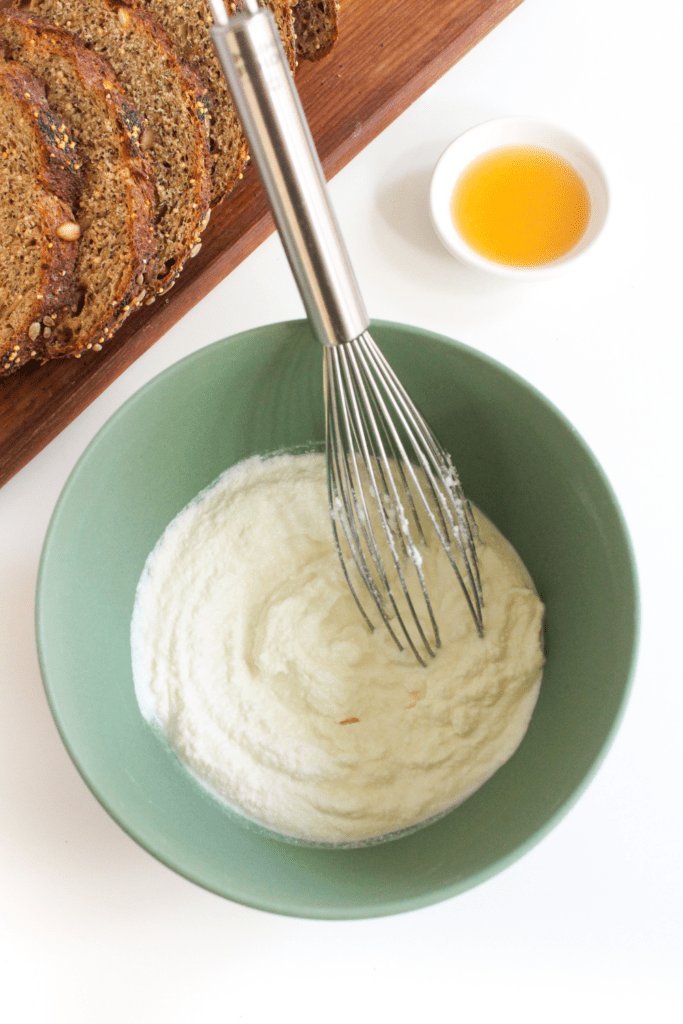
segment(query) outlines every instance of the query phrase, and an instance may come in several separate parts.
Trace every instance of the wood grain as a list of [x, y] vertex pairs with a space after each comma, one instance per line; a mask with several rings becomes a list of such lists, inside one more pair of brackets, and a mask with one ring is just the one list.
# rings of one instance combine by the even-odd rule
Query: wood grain
[[[301, 64], [296, 83], [328, 179], [334, 175], [522, 1], [519, 0], [341, 0], [339, 40], [331, 54], [321, 62]], [[273, 224], [254, 168], [250, 166], [235, 191], [214, 210], [199, 253], [186, 267], [174, 289], [150, 306], [142, 308], [124, 324], [102, 353], [40, 365], [29, 364], [9, 378], [0, 379], [0, 485], [7, 481], [85, 408], [100, 393], [246, 257], [273, 231]]]

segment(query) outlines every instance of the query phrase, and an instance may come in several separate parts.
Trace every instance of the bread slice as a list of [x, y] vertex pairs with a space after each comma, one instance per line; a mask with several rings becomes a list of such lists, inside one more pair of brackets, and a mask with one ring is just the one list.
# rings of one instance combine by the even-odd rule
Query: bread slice
[[[208, 0], [124, 0], [129, 6], [144, 10], [158, 21], [166, 31], [178, 56], [190, 65], [200, 78], [208, 93], [210, 117], [211, 203], [213, 207], [229, 193], [241, 176], [248, 157], [247, 144], [209, 34], [213, 20]], [[234, 3], [225, 5], [229, 14], [234, 13]]]
[[42, 85], [32, 74], [14, 63], [0, 59], [0, 265], [0, 376], [8, 375], [32, 358], [41, 358], [46, 340], [74, 298], [73, 272], [78, 244], [73, 208], [80, 186], [78, 167], [80, 159], [65, 127], [49, 108]]
[[338, 21], [339, 5], [337, 0], [298, 0], [293, 8], [293, 15], [297, 57], [311, 61], [316, 61], [328, 55], [338, 37]]
[[153, 232], [152, 218], [156, 199], [153, 169], [135, 141], [143, 129], [140, 118], [116, 83], [111, 66], [79, 44], [71, 35], [24, 12], [0, 11], [0, 36], [8, 56], [29, 68], [44, 84], [51, 107], [73, 135], [83, 162], [83, 185], [75, 215], [82, 233], [75, 265], [79, 294], [73, 309], [51, 333], [45, 345], [44, 356], [77, 355], [92, 348], [98, 351], [133, 308], [142, 302], [155, 276], [157, 246]]
[[[219, 62], [216, 56], [209, 30], [214, 21], [208, 0], [121, 0], [132, 7], [145, 10], [160, 23], [169, 35], [176, 53], [196, 70], [208, 92], [211, 122], [210, 133], [211, 167], [211, 207], [215, 206], [230, 192], [241, 177], [248, 158], [248, 147]], [[294, 71], [296, 64], [296, 53], [291, 4], [295, 0], [263, 0], [263, 4], [273, 12], [290, 68]], [[229, 0], [225, 4], [228, 16], [243, 8], [242, 0]]]
[[199, 252], [201, 231], [207, 222], [210, 198], [209, 121], [207, 92], [200, 80], [185, 61], [178, 57], [168, 36], [160, 24], [145, 11], [132, 8], [119, 0], [15, 0], [16, 4], [76, 35], [86, 47], [110, 62], [131, 103], [141, 114], [146, 124], [139, 143], [150, 158], [156, 171], [159, 202], [155, 219], [155, 234], [159, 244], [157, 286], [161, 292], [172, 286], [188, 257]]
[[[294, 73], [297, 63], [293, 21], [291, 10], [292, 5], [297, 0], [258, 0], [260, 6], [267, 8], [272, 12], [280, 37], [290, 69]], [[246, 10], [244, 0], [235, 0], [234, 5], [238, 13]], [[226, 10], [231, 13], [226, 3]]]
[[259, 0], [260, 5], [270, 9], [273, 15], [290, 69], [294, 75], [297, 65], [297, 56], [294, 23], [292, 13], [292, 5], [297, 0]]

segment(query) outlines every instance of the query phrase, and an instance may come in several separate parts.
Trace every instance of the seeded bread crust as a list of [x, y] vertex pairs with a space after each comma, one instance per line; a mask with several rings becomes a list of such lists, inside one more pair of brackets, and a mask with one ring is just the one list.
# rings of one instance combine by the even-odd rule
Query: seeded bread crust
[[[209, 118], [207, 90], [190, 66], [178, 56], [168, 35], [157, 20], [141, 9], [132, 8], [120, 0], [15, 0], [15, 4], [76, 35], [86, 47], [110, 62], [133, 107], [139, 110], [147, 126], [140, 139], [141, 147], [151, 160], [157, 176], [158, 205], [155, 218], [155, 235], [159, 245], [156, 293], [163, 293], [175, 283], [185, 262], [201, 248], [200, 235], [208, 221], [210, 196]], [[155, 295], [151, 294], [144, 303], [154, 301]]]
[[83, 187], [75, 213], [82, 232], [75, 268], [79, 294], [72, 311], [46, 340], [44, 355], [51, 358], [68, 355], [80, 356], [86, 349], [98, 351], [133, 309], [141, 304], [156, 273], [156, 243], [151, 222], [156, 201], [155, 176], [150, 162], [141, 151], [137, 141], [143, 130], [143, 122], [116, 82], [111, 66], [79, 44], [73, 36], [24, 12], [0, 11], [0, 35], [9, 56], [41, 78], [56, 114], [68, 125], [83, 162]]
[[0, 194], [4, 193], [1, 218], [3, 223], [0, 265], [0, 376], [7, 376], [31, 359], [44, 357], [45, 331], [50, 332], [75, 298], [73, 273], [78, 245], [73, 209], [80, 189], [79, 157], [66, 127], [49, 108], [42, 85], [36, 77], [12, 62], [5, 62], [0, 52], [0, 100], [5, 122], [0, 140]]
[[296, 49], [298, 58], [313, 61], [319, 60], [328, 55], [338, 37], [338, 23], [339, 3], [335, 0], [298, 0], [293, 8], [294, 29], [296, 36]]

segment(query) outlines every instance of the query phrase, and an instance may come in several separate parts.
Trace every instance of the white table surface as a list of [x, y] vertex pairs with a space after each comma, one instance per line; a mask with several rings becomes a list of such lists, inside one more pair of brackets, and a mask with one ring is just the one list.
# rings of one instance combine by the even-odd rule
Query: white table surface
[[[0, 491], [0, 1014], [8, 1022], [132, 1022], [417, 1020], [622, 1022], [683, 1021], [681, 903], [683, 710], [681, 558], [681, 173], [681, 13], [674, 1], [652, 7], [616, 0], [527, 0], [334, 179], [332, 194], [371, 316], [423, 326], [474, 346], [528, 379], [568, 416], [601, 462], [623, 508], [639, 566], [642, 609], [640, 651], [632, 696], [615, 743], [587, 792], [548, 837], [508, 870], [452, 900], [408, 914], [360, 922], [320, 922], [279, 917], [234, 904], [194, 886], [145, 853], [108, 817], [79, 777], [58, 737], [43, 693], [35, 649], [33, 606], [38, 561], [49, 517], [70, 470], [95, 433], [126, 398], [165, 367], [205, 344], [247, 328], [304, 315], [278, 239], [272, 237], [180, 322]], [[611, 182], [612, 206], [608, 227], [594, 250], [563, 276], [530, 285], [509, 284], [466, 271], [443, 251], [428, 222], [426, 199], [431, 166], [454, 135], [480, 120], [507, 114], [528, 114], [554, 121], [582, 137], [599, 154]]]

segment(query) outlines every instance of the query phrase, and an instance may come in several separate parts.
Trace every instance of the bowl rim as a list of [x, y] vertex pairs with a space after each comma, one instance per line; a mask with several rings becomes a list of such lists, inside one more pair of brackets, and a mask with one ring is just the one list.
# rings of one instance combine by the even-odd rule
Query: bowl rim
[[[563, 413], [532, 384], [497, 360], [466, 344], [425, 329], [387, 320], [372, 320], [370, 327], [403, 332], [456, 348], [512, 379], [549, 410], [574, 437], [585, 452], [598, 475], [609, 499], [624, 543], [633, 595], [633, 630], [628, 653], [628, 667], [618, 707], [602, 746], [575, 789], [538, 829], [512, 850], [470, 876], [418, 895], [330, 908], [312, 902], [308, 904], [269, 896], [267, 900], [227, 891], [227, 887], [208, 883], [198, 871], [179, 865], [173, 855], [138, 833], [118, 810], [108, 795], [91, 778], [60, 714], [57, 693], [52, 684], [44, 646], [42, 601], [46, 586], [47, 565], [63, 512], [77, 483], [79, 474], [100, 442], [127, 414], [128, 409], [167, 378], [181, 372], [183, 366], [203, 359], [208, 351], [228, 344], [250, 340], [268, 330], [308, 326], [307, 319], [294, 319], [251, 329], [217, 340], [176, 361], [154, 376], [127, 398], [99, 429], [78, 458], [67, 478], [51, 515], [41, 553], [36, 584], [34, 621], [38, 659], [46, 699], [59, 734], [73, 764], [93, 796], [129, 837], [166, 867], [202, 888], [238, 904], [282, 916], [326, 920], [349, 920], [382, 917], [420, 909], [452, 898], [481, 884], [504, 870], [527, 853], [555, 828], [580, 798], [593, 780], [609, 751], [620, 726], [631, 692], [637, 663], [640, 634], [640, 598], [637, 567], [630, 535], [618, 500], [604, 471], [591, 449]], [[321, 851], [328, 856], [355, 851], [328, 848]]]
[[[430, 218], [435, 232], [446, 249], [461, 262], [473, 268], [515, 281], [533, 281], [545, 279], [570, 266], [593, 246], [605, 227], [610, 207], [609, 185], [603, 166], [594, 152], [577, 135], [551, 122], [524, 115], [512, 115], [483, 121], [460, 133], [443, 151], [432, 172], [429, 193]], [[591, 215], [584, 235], [569, 252], [553, 261], [538, 266], [524, 267], [501, 264], [478, 253], [465, 242], [453, 224], [450, 211], [450, 199], [459, 176], [471, 162], [485, 153], [504, 145], [526, 144], [548, 148], [569, 162], [580, 175], [588, 188], [591, 199]]]

